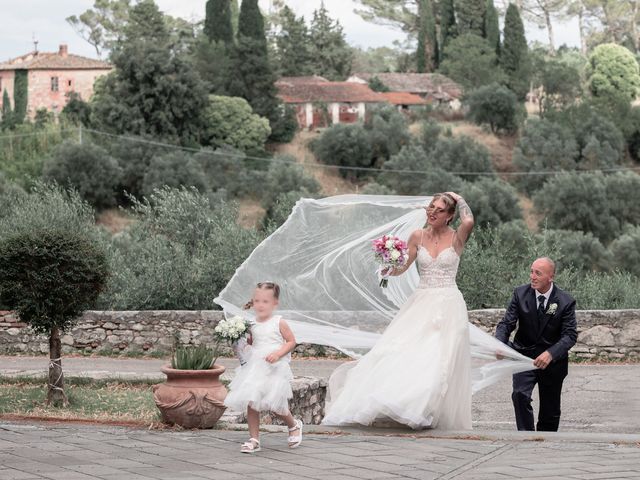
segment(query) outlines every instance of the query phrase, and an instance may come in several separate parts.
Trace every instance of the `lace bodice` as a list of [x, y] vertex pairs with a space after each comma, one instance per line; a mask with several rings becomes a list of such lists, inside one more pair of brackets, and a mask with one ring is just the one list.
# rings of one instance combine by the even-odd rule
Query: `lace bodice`
[[432, 288], [455, 287], [457, 286], [455, 281], [459, 264], [460, 258], [452, 246], [440, 252], [434, 259], [423, 246], [418, 246], [417, 258], [420, 281], [417, 288]]

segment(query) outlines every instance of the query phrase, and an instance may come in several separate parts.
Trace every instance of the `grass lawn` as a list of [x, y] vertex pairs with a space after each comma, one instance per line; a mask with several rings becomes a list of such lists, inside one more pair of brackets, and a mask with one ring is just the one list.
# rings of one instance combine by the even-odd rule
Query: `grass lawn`
[[45, 419], [76, 420], [107, 422], [122, 422], [146, 425], [160, 422], [160, 414], [153, 400], [152, 385], [158, 381], [151, 381], [111, 379], [97, 380], [79, 377], [65, 377], [65, 391], [70, 403], [67, 408], [46, 406], [46, 378], [8, 377], [0, 376], [0, 418], [23, 417]]

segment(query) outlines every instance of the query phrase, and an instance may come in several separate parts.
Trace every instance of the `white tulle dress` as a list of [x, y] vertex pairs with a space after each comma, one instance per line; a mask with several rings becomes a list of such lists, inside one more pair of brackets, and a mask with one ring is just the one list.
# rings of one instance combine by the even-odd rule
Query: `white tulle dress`
[[236, 370], [234, 377], [229, 386], [229, 392], [224, 403], [228, 408], [238, 411], [245, 411], [248, 406], [258, 411], [270, 411], [284, 415], [289, 412], [288, 400], [292, 398], [291, 381], [293, 377], [290, 366], [290, 353], [274, 363], [269, 363], [265, 359], [269, 354], [279, 349], [285, 341], [280, 332], [280, 316], [273, 316], [264, 322], [257, 322], [251, 326], [252, 345], [248, 346], [244, 353], [247, 360], [245, 364]]
[[471, 429], [471, 386], [469, 326], [466, 304], [455, 282], [460, 257], [451, 246], [434, 258], [421, 245], [416, 252], [420, 279], [419, 286], [403, 305], [373, 348], [358, 361], [345, 364], [336, 370], [329, 380], [329, 398], [323, 423], [329, 425], [370, 424], [392, 420], [415, 428]]

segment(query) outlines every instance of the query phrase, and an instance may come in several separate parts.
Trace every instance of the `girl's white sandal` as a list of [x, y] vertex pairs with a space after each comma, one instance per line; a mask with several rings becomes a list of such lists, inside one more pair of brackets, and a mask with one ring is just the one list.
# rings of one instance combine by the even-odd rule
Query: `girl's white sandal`
[[296, 420], [296, 426], [289, 428], [289, 432], [297, 430], [299, 431], [298, 435], [294, 436], [289, 436], [288, 438], [289, 448], [297, 448], [301, 444], [302, 440], [302, 434], [303, 422], [300, 420]]
[[261, 450], [260, 441], [254, 438], [250, 438], [248, 442], [243, 443], [241, 447], [241, 452], [244, 453], [253, 453], [257, 452]]

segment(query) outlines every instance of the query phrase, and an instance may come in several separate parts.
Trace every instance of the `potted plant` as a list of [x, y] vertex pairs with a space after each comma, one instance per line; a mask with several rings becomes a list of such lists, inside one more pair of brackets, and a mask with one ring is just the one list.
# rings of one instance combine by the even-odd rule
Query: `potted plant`
[[160, 410], [164, 423], [179, 425], [185, 428], [212, 428], [225, 411], [224, 400], [228, 391], [220, 379], [220, 375], [225, 372], [225, 367], [215, 365], [218, 355], [220, 344], [224, 342], [236, 342], [248, 332], [248, 325], [245, 320], [239, 317], [234, 317], [229, 320], [223, 320], [214, 328], [215, 345], [213, 349], [204, 345], [194, 346], [177, 344], [174, 349], [170, 365], [166, 365], [160, 369], [167, 377], [166, 383], [153, 386], [154, 401]]

